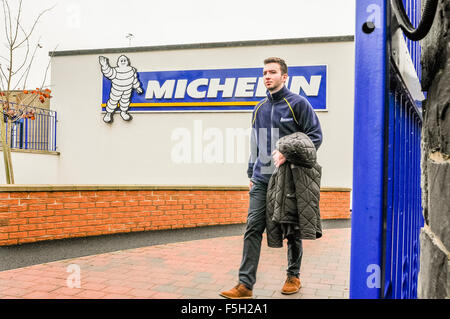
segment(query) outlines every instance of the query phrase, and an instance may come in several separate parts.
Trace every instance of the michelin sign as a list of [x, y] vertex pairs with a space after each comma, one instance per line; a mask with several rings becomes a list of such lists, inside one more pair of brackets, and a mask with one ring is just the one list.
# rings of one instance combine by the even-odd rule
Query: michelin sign
[[[144, 72], [136, 71], [137, 82], [134, 77], [128, 85], [126, 106], [128, 111], [133, 112], [172, 111], [251, 111], [258, 102], [266, 96], [266, 89], [263, 83], [262, 68], [236, 68], [232, 69], [216, 69]], [[316, 66], [290, 66], [288, 79], [286, 85], [291, 91], [306, 97], [315, 110], [325, 110], [327, 106], [326, 92], [327, 88], [327, 68], [325, 64]], [[102, 111], [107, 111], [107, 104], [110, 108], [112, 92], [117, 92], [118, 87], [115, 82], [106, 76], [103, 76], [103, 84]]]

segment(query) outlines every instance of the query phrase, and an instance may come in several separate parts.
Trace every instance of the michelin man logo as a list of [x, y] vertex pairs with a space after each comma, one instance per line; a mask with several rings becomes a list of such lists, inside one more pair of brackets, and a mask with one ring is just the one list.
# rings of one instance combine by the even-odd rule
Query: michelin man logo
[[108, 123], [112, 123], [113, 119], [113, 115], [118, 106], [120, 107], [120, 114], [123, 120], [129, 121], [133, 118], [128, 112], [131, 94], [134, 88], [138, 94], [142, 94], [143, 92], [139, 81], [137, 77], [137, 72], [135, 68], [131, 66], [129, 58], [122, 54], [117, 61], [117, 67], [111, 67], [108, 58], [101, 56], [99, 58], [99, 62], [101, 66], [101, 70], [104, 76], [111, 81], [111, 88], [109, 98], [106, 107], [106, 113], [103, 119], [104, 122]]

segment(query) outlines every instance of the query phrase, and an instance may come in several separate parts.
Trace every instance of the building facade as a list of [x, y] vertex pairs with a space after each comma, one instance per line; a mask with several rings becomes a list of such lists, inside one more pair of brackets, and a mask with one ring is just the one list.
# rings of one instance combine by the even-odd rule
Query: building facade
[[[265, 97], [265, 89], [262, 83], [263, 60], [271, 55], [286, 59], [289, 69], [288, 89], [305, 96], [309, 100], [319, 117], [323, 131], [323, 143], [318, 152], [318, 161], [322, 168], [321, 218], [349, 218], [352, 181], [354, 89], [354, 45], [352, 36], [290, 39], [147, 47], [53, 52], [51, 64], [53, 97], [52, 106], [58, 115], [57, 138], [57, 152], [50, 154], [34, 154], [12, 153], [17, 186], [2, 187], [2, 191], [43, 192], [73, 192], [70, 196], [94, 198], [85, 192], [119, 192], [122, 197], [127, 191], [147, 192], [145, 196], [151, 196], [153, 191], [172, 192], [180, 191], [189, 196], [196, 192], [217, 191], [223, 196], [230, 194], [230, 206], [236, 194], [239, 199], [239, 216], [235, 219], [227, 215], [218, 221], [213, 218], [200, 224], [245, 222], [247, 206], [249, 142], [252, 111], [257, 102]], [[208, 208], [201, 203], [182, 202], [175, 210], [209, 209], [211, 214], [225, 204], [215, 201]], [[29, 175], [26, 170], [27, 164], [42, 168]], [[145, 223], [135, 230], [157, 229]], [[89, 209], [102, 207], [80, 207], [80, 200], [72, 209]], [[161, 210], [152, 203], [147, 203], [153, 211]], [[170, 195], [165, 194], [165, 201], [171, 201]], [[114, 115], [107, 113], [116, 107]], [[58, 205], [57, 199], [50, 204]], [[164, 228], [177, 227], [171, 224]]]

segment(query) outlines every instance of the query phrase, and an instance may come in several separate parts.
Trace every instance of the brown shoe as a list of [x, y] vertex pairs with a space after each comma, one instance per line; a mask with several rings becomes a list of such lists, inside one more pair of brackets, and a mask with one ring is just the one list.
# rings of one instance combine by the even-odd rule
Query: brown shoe
[[283, 287], [281, 291], [282, 294], [287, 294], [285, 295], [292, 294], [298, 292], [301, 286], [300, 279], [294, 276], [288, 276]]
[[230, 290], [226, 291], [220, 293], [220, 296], [231, 299], [252, 299], [252, 290], [248, 289], [244, 284], [238, 284]]

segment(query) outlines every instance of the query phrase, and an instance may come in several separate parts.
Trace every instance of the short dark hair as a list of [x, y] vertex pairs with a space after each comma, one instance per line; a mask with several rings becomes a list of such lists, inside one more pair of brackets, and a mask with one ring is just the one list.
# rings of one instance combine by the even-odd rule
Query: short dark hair
[[268, 64], [269, 63], [276, 63], [280, 65], [281, 74], [287, 74], [288, 72], [288, 68], [286, 63], [283, 59], [276, 57], [269, 57], [264, 60], [264, 65]]

